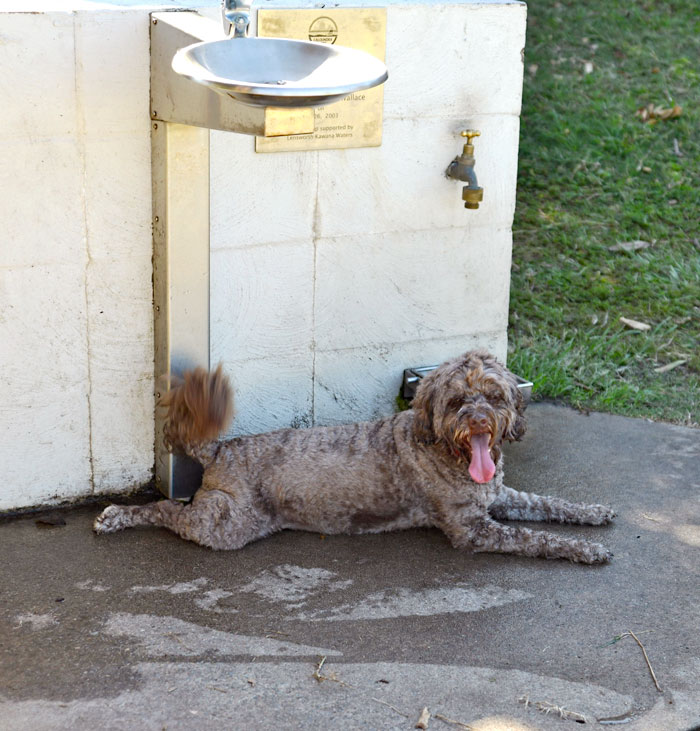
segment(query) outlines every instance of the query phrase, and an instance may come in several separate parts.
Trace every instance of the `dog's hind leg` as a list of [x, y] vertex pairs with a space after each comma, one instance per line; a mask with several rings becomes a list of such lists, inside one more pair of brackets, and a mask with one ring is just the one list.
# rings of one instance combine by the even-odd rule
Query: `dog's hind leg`
[[270, 534], [276, 530], [270, 518], [256, 511], [242, 509], [231, 495], [220, 491], [209, 490], [197, 492], [191, 504], [185, 505], [173, 500], [164, 500], [138, 506], [122, 506], [112, 505], [106, 508], [94, 522], [94, 531], [99, 534], [115, 532], [129, 527], [150, 526], [167, 528], [183, 538], [217, 550], [237, 549], [252, 541]]
[[603, 525], [611, 522], [615, 515], [614, 511], [608, 506], [596, 504], [591, 505], [574, 503], [558, 498], [541, 496], [537, 494], [517, 491], [503, 485], [500, 491], [493, 503], [488, 508], [490, 515], [494, 518], [502, 520], [517, 520], [540, 521], [597, 525]]

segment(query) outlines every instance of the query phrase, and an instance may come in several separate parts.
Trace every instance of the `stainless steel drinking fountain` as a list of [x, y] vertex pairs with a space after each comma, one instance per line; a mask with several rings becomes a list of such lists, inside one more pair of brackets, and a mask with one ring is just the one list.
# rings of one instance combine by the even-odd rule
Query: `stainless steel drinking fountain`
[[[209, 129], [269, 137], [307, 134], [314, 131], [314, 108], [383, 83], [388, 75], [384, 63], [368, 53], [340, 46], [279, 38], [248, 38], [251, 6], [226, 0], [222, 4], [223, 33], [220, 24], [189, 11], [151, 14], [151, 122], [153, 197], [155, 371], [158, 397], [176, 375], [193, 366], [209, 366]], [[173, 499], [190, 497], [200, 484], [200, 466], [183, 456], [168, 454], [163, 441], [163, 414], [156, 410], [156, 483], [160, 490]]]

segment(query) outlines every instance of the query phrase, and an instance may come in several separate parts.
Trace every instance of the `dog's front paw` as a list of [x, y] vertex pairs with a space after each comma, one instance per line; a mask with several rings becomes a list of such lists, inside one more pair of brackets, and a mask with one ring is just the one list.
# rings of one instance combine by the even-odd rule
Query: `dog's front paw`
[[573, 557], [573, 561], [589, 564], [597, 564], [608, 563], [613, 557], [613, 553], [601, 544], [589, 542], [584, 542]]
[[615, 511], [609, 506], [596, 504], [594, 505], [587, 506], [587, 510], [586, 523], [592, 525], [605, 525], [611, 523], [616, 516]]
[[94, 532], [98, 534], [104, 534], [118, 531], [128, 527], [128, 523], [124, 509], [116, 505], [109, 505], [95, 520], [93, 526]]

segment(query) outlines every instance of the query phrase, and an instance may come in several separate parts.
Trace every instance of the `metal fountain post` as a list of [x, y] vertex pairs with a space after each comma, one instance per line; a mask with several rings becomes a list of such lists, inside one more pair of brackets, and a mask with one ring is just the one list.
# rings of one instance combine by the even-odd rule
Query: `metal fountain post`
[[[186, 370], [198, 366], [209, 367], [209, 344], [210, 129], [223, 130], [264, 137], [310, 135], [315, 129], [314, 107], [341, 99], [354, 91], [384, 83], [388, 74], [382, 62], [358, 50], [334, 48], [319, 54], [319, 44], [287, 39], [249, 39], [250, 0], [223, 0], [221, 7], [225, 38], [218, 23], [188, 11], [151, 14], [150, 114], [151, 118], [154, 285], [154, 317], [156, 400], [170, 387], [171, 382]], [[163, 443], [164, 412], [155, 408], [155, 485], [170, 498], [190, 498], [201, 482], [201, 466], [184, 456], [170, 454]], [[233, 58], [252, 65], [261, 79], [282, 79], [279, 64], [299, 65], [299, 53], [304, 57], [306, 78], [319, 68], [326, 68], [328, 77], [283, 88], [264, 80], [247, 84], [238, 77], [223, 78], [221, 74], [229, 72]], [[188, 55], [203, 50], [205, 58], [214, 46], [213, 59], [227, 61], [223, 73], [218, 65], [212, 79], [211, 66], [205, 67]], [[269, 52], [270, 44], [277, 45], [278, 52]], [[251, 62], [250, 51], [257, 49], [255, 60]], [[351, 68], [355, 76], [348, 79], [347, 69]], [[334, 83], [334, 73], [342, 80]]]
[[[210, 189], [209, 170], [211, 129], [263, 136], [302, 134], [314, 131], [314, 109], [282, 109], [249, 106], [182, 77], [173, 71], [171, 61], [178, 50], [196, 42], [222, 40], [221, 26], [193, 12], [151, 13], [150, 115], [151, 119], [154, 294], [154, 318], [156, 401], [185, 370], [198, 366], [209, 367], [209, 283]], [[155, 477], [157, 487], [170, 498], [189, 498], [201, 483], [201, 467], [187, 457], [170, 454], [163, 443], [163, 411], [155, 408]], [[226, 0], [222, 5], [223, 23], [231, 43], [236, 43], [248, 33], [249, 7]]]

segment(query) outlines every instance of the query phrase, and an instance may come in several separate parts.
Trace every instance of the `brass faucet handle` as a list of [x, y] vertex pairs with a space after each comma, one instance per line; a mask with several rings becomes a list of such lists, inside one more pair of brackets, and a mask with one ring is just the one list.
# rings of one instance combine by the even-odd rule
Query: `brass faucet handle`
[[460, 135], [467, 138], [467, 144], [472, 144], [472, 137], [480, 137], [480, 131], [468, 129], [469, 130], [462, 130]]

